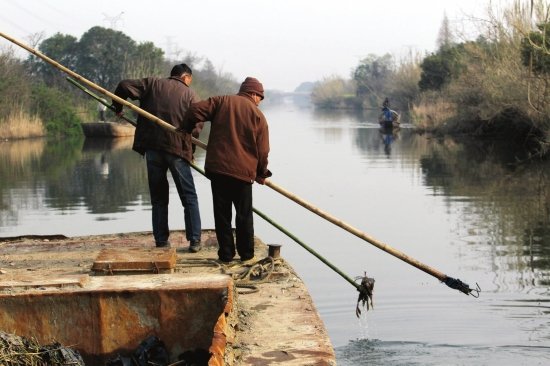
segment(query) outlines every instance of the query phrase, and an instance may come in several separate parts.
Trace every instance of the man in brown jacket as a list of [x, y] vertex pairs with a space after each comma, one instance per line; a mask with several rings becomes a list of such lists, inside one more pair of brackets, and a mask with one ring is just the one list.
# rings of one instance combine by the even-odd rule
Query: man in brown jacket
[[[218, 254], [219, 260], [226, 263], [231, 261], [237, 252], [242, 261], [250, 261], [254, 256], [254, 236], [252, 202], [252, 185], [254, 181], [262, 184], [272, 173], [268, 170], [269, 136], [268, 125], [265, 117], [258, 107], [264, 96], [263, 85], [255, 78], [247, 77], [240, 87], [239, 93], [235, 95], [215, 96], [192, 105], [187, 112], [182, 128], [190, 133], [199, 122], [211, 121], [211, 126], [205, 164], [205, 172], [211, 183], [216, 234], [219, 246]], [[236, 248], [232, 230], [232, 204], [235, 208]]]
[[[152, 205], [152, 222], [154, 239], [157, 247], [170, 247], [168, 219], [169, 187], [166, 171], [170, 170], [176, 186], [184, 211], [186, 237], [190, 244], [189, 251], [198, 252], [201, 248], [201, 222], [197, 196], [189, 163], [192, 159], [192, 150], [191, 135], [187, 133], [175, 132], [164, 128], [140, 115], [137, 121], [137, 126], [134, 138], [133, 149], [146, 157], [150, 196]], [[118, 85], [115, 91], [116, 95], [124, 99], [139, 100], [141, 108], [154, 115], [164, 121], [178, 127], [182, 122], [185, 114], [192, 102], [197, 102], [198, 98], [193, 90], [188, 87], [192, 81], [192, 70], [185, 64], [179, 64], [172, 67], [171, 76], [167, 78], [160, 78], [150, 77], [133, 80], [122, 80]], [[117, 114], [121, 116], [123, 107], [120, 103], [113, 100], [113, 105]], [[197, 135], [203, 125], [199, 125], [193, 133]]]

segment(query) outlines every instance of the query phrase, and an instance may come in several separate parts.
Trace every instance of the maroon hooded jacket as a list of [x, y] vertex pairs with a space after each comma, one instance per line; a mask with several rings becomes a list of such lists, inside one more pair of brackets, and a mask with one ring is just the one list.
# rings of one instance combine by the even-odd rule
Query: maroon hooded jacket
[[272, 175], [267, 168], [269, 149], [269, 133], [266, 118], [254, 102], [249, 94], [242, 92], [236, 95], [215, 96], [200, 102], [192, 104], [186, 114], [182, 128], [190, 133], [197, 123], [211, 121], [211, 126], [205, 164], [206, 174], [212, 173], [226, 175], [252, 184], [258, 178], [266, 178]]

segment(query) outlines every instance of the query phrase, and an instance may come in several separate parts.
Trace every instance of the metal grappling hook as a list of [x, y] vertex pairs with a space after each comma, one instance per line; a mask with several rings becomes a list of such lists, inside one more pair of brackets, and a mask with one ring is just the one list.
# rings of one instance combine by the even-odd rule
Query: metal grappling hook
[[474, 298], [478, 298], [480, 295], [481, 289], [478, 283], [476, 281], [476, 288], [470, 288], [469, 285], [463, 282], [459, 279], [456, 279], [449, 276], [447, 276], [442, 282], [446, 284], [449, 288], [455, 289], [467, 295], [470, 295], [474, 297]]

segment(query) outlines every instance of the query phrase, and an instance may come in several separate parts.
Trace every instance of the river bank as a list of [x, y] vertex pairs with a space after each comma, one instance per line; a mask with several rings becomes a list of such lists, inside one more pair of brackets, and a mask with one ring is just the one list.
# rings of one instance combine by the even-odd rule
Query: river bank
[[466, 120], [462, 120], [457, 118], [449, 118], [438, 124], [420, 124], [416, 127], [416, 131], [420, 133], [429, 133], [439, 137], [446, 136], [458, 138], [469, 138], [486, 143], [506, 146], [511, 152], [515, 152], [524, 158], [547, 158], [550, 153], [550, 128], [536, 122], [520, 109], [512, 107], [509, 107], [492, 117], [486, 119], [478, 118]]

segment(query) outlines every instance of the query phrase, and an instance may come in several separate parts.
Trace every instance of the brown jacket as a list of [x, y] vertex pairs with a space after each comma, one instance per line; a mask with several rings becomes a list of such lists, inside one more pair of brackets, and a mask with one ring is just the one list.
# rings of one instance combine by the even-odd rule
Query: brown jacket
[[211, 126], [205, 164], [205, 170], [207, 174], [212, 173], [227, 175], [253, 184], [257, 177], [266, 178], [272, 174], [268, 171], [269, 137], [268, 125], [265, 117], [249, 95], [243, 93], [235, 95], [216, 96], [194, 104], [190, 107], [185, 117], [183, 127], [187, 131], [191, 131], [197, 123], [211, 121]]
[[[199, 100], [194, 91], [184, 84], [182, 80], [176, 77], [160, 78], [149, 77], [144, 79], [128, 80], [122, 80], [118, 85], [115, 91], [116, 95], [124, 99], [139, 100], [141, 108], [170, 124], [176, 127], [181, 126], [185, 113], [191, 104]], [[144, 117], [140, 115], [137, 120], [137, 126], [134, 139], [133, 149], [143, 155], [147, 149], [158, 150], [173, 154], [191, 162], [192, 158], [192, 151], [191, 136], [187, 133], [169, 131]], [[112, 101], [116, 112], [121, 112], [122, 104]], [[203, 125], [199, 125], [196, 135], [200, 130]]]

